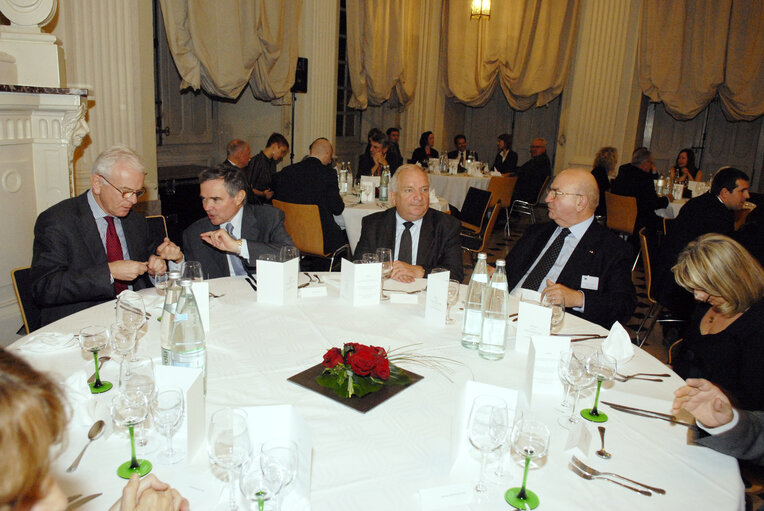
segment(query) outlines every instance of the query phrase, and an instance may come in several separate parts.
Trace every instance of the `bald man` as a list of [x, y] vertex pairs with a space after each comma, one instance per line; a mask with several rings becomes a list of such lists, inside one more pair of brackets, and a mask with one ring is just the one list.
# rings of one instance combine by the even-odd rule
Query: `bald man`
[[587, 169], [568, 169], [559, 174], [550, 186], [546, 196], [551, 222], [531, 225], [506, 258], [509, 290], [523, 288], [536, 290], [551, 298], [562, 297], [569, 312], [607, 328], [611, 327], [614, 321], [627, 323], [636, 305], [637, 299], [631, 276], [633, 253], [629, 245], [607, 229], [594, 221], [594, 214], [600, 196], [595, 179]]
[[344, 232], [334, 220], [333, 215], [340, 215], [344, 209], [344, 203], [339, 193], [337, 176], [333, 168], [329, 166], [332, 161], [333, 153], [333, 146], [326, 138], [318, 138], [311, 144], [309, 156], [301, 162], [288, 166], [274, 176], [272, 185], [274, 193], [273, 198], [281, 201], [300, 204], [314, 204], [318, 206], [324, 238], [324, 252], [332, 252], [347, 242], [347, 238]]

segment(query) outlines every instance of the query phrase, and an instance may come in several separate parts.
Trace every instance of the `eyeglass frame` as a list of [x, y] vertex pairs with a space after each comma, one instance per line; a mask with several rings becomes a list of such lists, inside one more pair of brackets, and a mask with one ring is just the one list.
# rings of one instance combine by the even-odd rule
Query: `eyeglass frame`
[[555, 201], [561, 197], [568, 196], [573, 196], [584, 197], [584, 194], [568, 192], [563, 192], [557, 189], [549, 186], [546, 191], [545, 196], [549, 196], [548, 195], [553, 193]]
[[100, 174], [97, 175], [101, 178], [117, 191], [121, 193], [123, 199], [130, 199], [134, 194], [136, 198], [139, 198], [146, 193], [146, 188], [141, 188], [137, 190], [128, 190], [126, 191], [116, 186], [110, 182], [107, 178]]

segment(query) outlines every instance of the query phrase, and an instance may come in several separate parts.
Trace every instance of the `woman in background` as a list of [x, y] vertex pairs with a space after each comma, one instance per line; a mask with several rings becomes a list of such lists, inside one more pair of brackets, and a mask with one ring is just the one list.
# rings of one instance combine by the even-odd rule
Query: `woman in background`
[[618, 160], [617, 149], [613, 147], [603, 147], [596, 153], [591, 173], [595, 177], [599, 190], [600, 199], [599, 204], [595, 212], [595, 216], [606, 216], [606, 211], [605, 192], [610, 189], [610, 181], [609, 177], [611, 172], [615, 169]]
[[424, 167], [427, 165], [429, 158], [439, 158], [439, 153], [433, 148], [434, 142], [434, 136], [431, 131], [427, 131], [421, 134], [418, 148], [414, 150], [411, 158], [410, 163], [422, 163]]
[[675, 182], [682, 183], [688, 181], [702, 181], [702, 171], [696, 167], [694, 153], [691, 148], [681, 149], [676, 159], [675, 164], [670, 170], [670, 177]]

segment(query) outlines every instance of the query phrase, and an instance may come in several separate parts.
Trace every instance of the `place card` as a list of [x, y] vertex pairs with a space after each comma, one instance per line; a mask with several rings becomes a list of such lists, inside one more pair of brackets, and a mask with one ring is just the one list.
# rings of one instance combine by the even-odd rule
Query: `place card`
[[570, 338], [561, 336], [551, 336], [533, 335], [529, 347], [526, 368], [525, 394], [532, 403], [532, 397], [541, 395], [562, 396], [564, 392], [564, 388], [558, 374], [558, 367], [561, 352], [569, 350], [570, 344]]
[[681, 184], [674, 184], [673, 187], [672, 194], [675, 200], [681, 199], [682, 197], [683, 192], [684, 188], [684, 185], [680, 183]]
[[474, 485], [470, 483], [457, 483], [448, 485], [418, 490], [417, 495], [419, 499], [420, 509], [423, 511], [433, 511], [446, 508], [453, 509], [462, 506], [469, 506], [473, 499], [474, 493]]
[[425, 319], [430, 322], [440, 325], [445, 325], [447, 314], [448, 288], [449, 288], [450, 271], [428, 274], [427, 281], [427, 292], [425, 308]]
[[326, 284], [312, 284], [303, 288], [299, 289], [299, 294], [300, 298], [304, 298], [323, 297], [328, 295], [328, 292]]
[[193, 368], [163, 365], [155, 365], [155, 385], [158, 392], [167, 386], [176, 386], [183, 389], [186, 409], [182, 423], [173, 438], [174, 445], [184, 445], [186, 453], [186, 460], [192, 460], [200, 448], [206, 444], [206, 416], [204, 392], [204, 380], [202, 370]]
[[360, 181], [361, 193], [360, 198], [360, 202], [364, 204], [369, 203], [373, 203], [375, 200], [375, 188], [379, 183], [380, 177], [362, 176]]
[[285, 262], [277, 262], [273, 261], [257, 260], [256, 264], [257, 272], [257, 302], [278, 305], [283, 305], [296, 302], [297, 296], [298, 275], [299, 269], [299, 258], [294, 258]]
[[564, 448], [565, 454], [576, 455], [580, 458], [587, 458], [590, 452], [592, 437], [591, 433], [587, 428], [583, 421], [579, 421], [570, 428], [565, 443]]
[[378, 305], [380, 301], [382, 270], [382, 263], [355, 264], [345, 259], [342, 259], [341, 266], [341, 276], [340, 297], [348, 301], [354, 306]]
[[543, 306], [521, 301], [519, 304], [515, 351], [522, 353], [528, 353], [531, 336], [538, 335], [546, 336], [550, 335], [552, 309]]
[[194, 281], [191, 285], [192, 292], [194, 296], [201, 319], [203, 327], [205, 333], [209, 333], [210, 326], [209, 291], [209, 282], [200, 282]]

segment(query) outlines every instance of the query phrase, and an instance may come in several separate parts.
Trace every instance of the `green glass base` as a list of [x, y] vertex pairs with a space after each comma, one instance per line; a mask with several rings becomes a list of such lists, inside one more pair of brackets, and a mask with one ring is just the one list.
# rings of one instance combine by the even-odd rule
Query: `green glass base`
[[135, 468], [131, 468], [131, 461], [128, 461], [122, 464], [118, 467], [117, 474], [120, 478], [129, 479], [133, 473], [138, 473], [142, 477], [148, 474], [152, 469], [152, 464], [147, 460], [137, 459], [139, 467]]
[[540, 501], [537, 495], [533, 492], [527, 489], [525, 490], [526, 498], [522, 499], [517, 496], [521, 490], [520, 486], [506, 490], [505, 497], [506, 502], [515, 508], [523, 510], [528, 509], [534, 509], [538, 507]]
[[604, 413], [598, 411], [597, 415], [594, 415], [591, 413], [592, 409], [583, 409], [580, 413], [583, 418], [592, 422], [598, 423], [602, 423], [608, 421], [608, 416]]
[[113, 383], [106, 381], [102, 381], [100, 386], [96, 388], [96, 383], [89, 383], [90, 390], [92, 394], [98, 394], [103, 393], [109, 390], [113, 387]]

